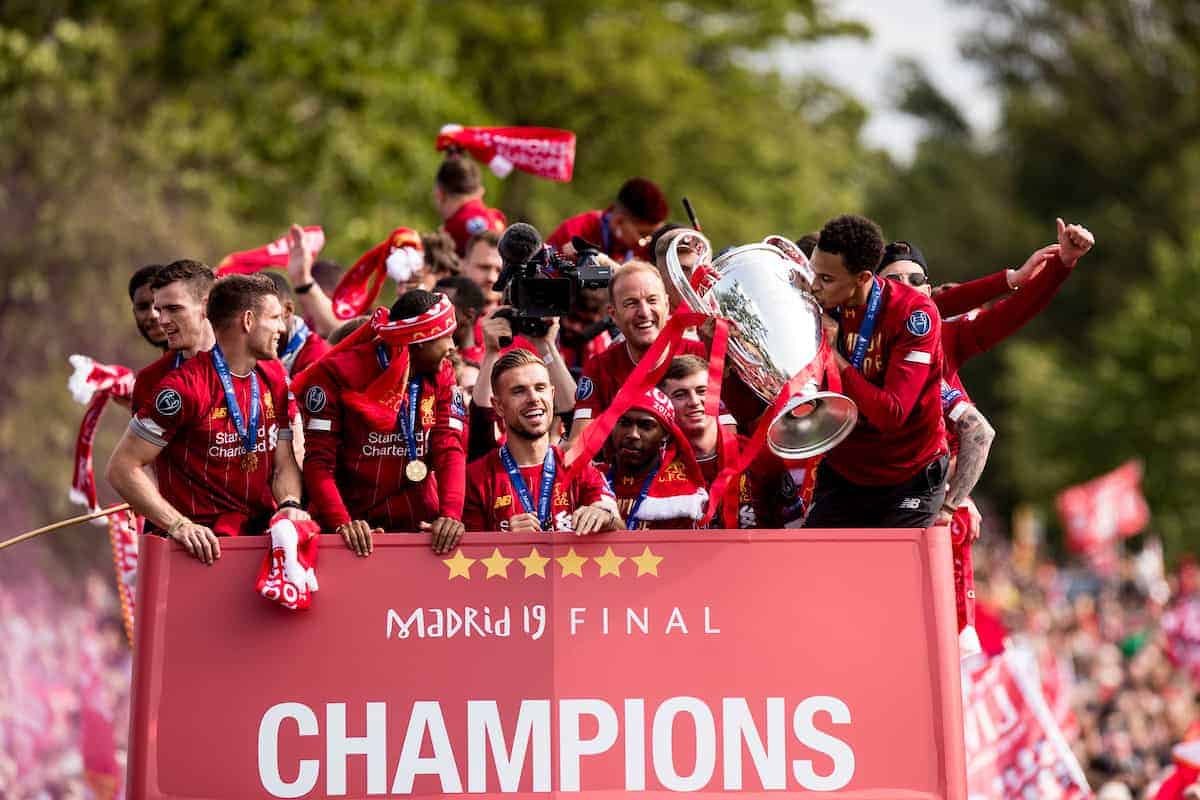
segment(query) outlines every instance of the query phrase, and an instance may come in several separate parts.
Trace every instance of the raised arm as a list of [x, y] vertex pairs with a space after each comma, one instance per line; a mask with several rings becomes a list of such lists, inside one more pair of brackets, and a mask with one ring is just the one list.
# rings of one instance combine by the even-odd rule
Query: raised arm
[[312, 322], [314, 329], [319, 336], [327, 339], [341, 323], [333, 313], [332, 302], [319, 285], [313, 280], [312, 267], [315, 257], [314, 253], [304, 245], [303, 230], [299, 225], [292, 224], [289, 233], [289, 257], [287, 272], [303, 316]]

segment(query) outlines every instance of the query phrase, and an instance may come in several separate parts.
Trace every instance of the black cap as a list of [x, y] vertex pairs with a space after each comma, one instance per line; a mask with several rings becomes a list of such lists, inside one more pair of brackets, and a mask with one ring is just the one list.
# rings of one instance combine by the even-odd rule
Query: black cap
[[877, 274], [890, 264], [899, 261], [910, 261], [920, 265], [922, 269], [928, 276], [928, 267], [922, 252], [914, 245], [904, 240], [898, 240], [889, 243], [885, 246], [880, 264], [876, 270]]

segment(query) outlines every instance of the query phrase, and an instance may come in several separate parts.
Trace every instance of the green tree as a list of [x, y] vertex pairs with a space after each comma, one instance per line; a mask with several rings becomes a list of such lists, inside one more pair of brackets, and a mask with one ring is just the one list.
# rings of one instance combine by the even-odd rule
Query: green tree
[[1122, 302], [1102, 318], [1092, 320], [1079, 338], [1065, 338], [1051, 348], [1022, 343], [1009, 349], [1005, 358], [1010, 373], [1020, 378], [1005, 385], [1002, 394], [1008, 405], [1002, 426], [1012, 445], [1005, 450], [1006, 462], [1019, 453], [1018, 463], [1009, 465], [1021, 495], [1049, 504], [1056, 491], [1111, 469], [1130, 457], [1145, 460], [1145, 489], [1154, 515], [1153, 526], [1176, 554], [1195, 543], [1195, 525], [1200, 506], [1194, 487], [1200, 482], [1200, 412], [1194, 399], [1200, 384], [1200, 368], [1195, 357], [1200, 320], [1200, 230], [1194, 230], [1183, 249], [1163, 240], [1151, 248], [1148, 281], [1128, 291]]

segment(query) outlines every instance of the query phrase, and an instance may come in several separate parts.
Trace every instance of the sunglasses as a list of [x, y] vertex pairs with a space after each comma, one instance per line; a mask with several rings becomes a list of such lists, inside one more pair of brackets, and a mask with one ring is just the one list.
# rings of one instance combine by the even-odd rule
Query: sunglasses
[[922, 273], [916, 273], [904, 274], [894, 273], [886, 276], [888, 280], [892, 280], [905, 283], [913, 287], [920, 287], [925, 285], [930, 282], [929, 277]]

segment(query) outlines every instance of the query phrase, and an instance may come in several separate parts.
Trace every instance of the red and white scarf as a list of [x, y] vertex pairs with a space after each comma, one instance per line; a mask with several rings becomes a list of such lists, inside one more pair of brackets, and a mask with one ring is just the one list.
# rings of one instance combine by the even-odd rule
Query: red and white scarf
[[[91, 511], [99, 510], [99, 506], [93, 467], [93, 446], [99, 420], [108, 401], [114, 397], [127, 400], [131, 398], [135, 377], [133, 371], [124, 366], [102, 364], [86, 356], [75, 354], [68, 358], [74, 370], [68, 381], [68, 387], [75, 400], [87, 407], [77, 437], [72, 483], [69, 495], [71, 501], [85, 506]], [[105, 524], [102, 519], [96, 524]]]
[[108, 525], [123, 621], [128, 641], [132, 648], [134, 640], [134, 632], [136, 583], [138, 564], [138, 547], [139, 537], [143, 530], [144, 519], [128, 508], [107, 516]]
[[[217, 277], [233, 274], [251, 274], [266, 268], [282, 268], [287, 266], [290, 254], [289, 235], [285, 235], [266, 245], [254, 249], [232, 253], [224, 257], [219, 264], [216, 273]], [[303, 230], [303, 240], [305, 248], [314, 254], [318, 254], [325, 244], [325, 236], [321, 226], [306, 226]]]
[[319, 588], [315, 570], [317, 558], [320, 527], [314, 520], [293, 521], [277, 513], [270, 522], [271, 545], [260, 567], [256, 581], [256, 591], [267, 599], [273, 601], [290, 610], [306, 610], [311, 604], [315, 593]]
[[514, 168], [540, 177], [562, 182], [570, 181], [573, 175], [576, 135], [567, 130], [539, 127], [465, 127], [455, 124], [444, 125], [435, 142], [439, 152], [453, 147], [465, 150], [477, 160], [485, 164], [500, 178], [506, 177]]
[[364, 253], [341, 279], [335, 289], [332, 299], [333, 310], [336, 317], [343, 320], [362, 314], [376, 299], [381, 289], [385, 277], [390, 277], [399, 282], [405, 282], [424, 267], [424, 252], [419, 234], [411, 228], [401, 227], [394, 230], [387, 239]]
[[[72, 501], [85, 506], [92, 512], [99, 509], [93, 464], [93, 448], [98, 423], [108, 401], [113, 398], [131, 399], [135, 377], [133, 371], [123, 366], [102, 364], [86, 356], [76, 354], [68, 358], [74, 370], [67, 385], [75, 400], [87, 407], [77, 437], [72, 483], [69, 495]], [[135, 590], [138, 559], [138, 538], [145, 520], [127, 509], [96, 520], [97, 524], [108, 525], [124, 625], [128, 641], [133, 644], [135, 605]]]

